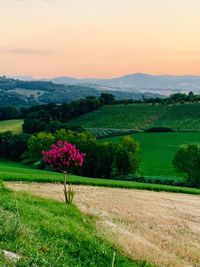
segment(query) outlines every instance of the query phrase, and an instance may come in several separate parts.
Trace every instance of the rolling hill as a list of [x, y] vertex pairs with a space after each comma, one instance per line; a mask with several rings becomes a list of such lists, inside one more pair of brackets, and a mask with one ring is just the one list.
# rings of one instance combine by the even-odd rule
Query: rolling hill
[[143, 130], [152, 127], [168, 127], [174, 130], [179, 131], [200, 131], [200, 103], [188, 103], [186, 104], [178, 104], [163, 106], [165, 105], [139, 104], [125, 104], [111, 105], [103, 106], [99, 109], [90, 113], [85, 114], [68, 122], [72, 125], [79, 125], [86, 128], [103, 128], [126, 129]]
[[73, 84], [71, 85], [57, 84], [50, 81], [36, 81], [38, 80], [30, 81], [19, 80], [8, 78], [4, 77], [0, 77], [0, 105], [28, 106], [32, 105], [41, 104], [53, 103], [60, 104], [64, 102], [68, 102], [91, 96], [99, 97], [103, 92], [111, 93], [118, 99], [134, 99], [151, 98], [160, 97], [160, 95], [158, 94], [134, 92], [126, 92], [109, 90], [105, 90], [105, 88], [97, 88], [90, 86], [87, 84]]

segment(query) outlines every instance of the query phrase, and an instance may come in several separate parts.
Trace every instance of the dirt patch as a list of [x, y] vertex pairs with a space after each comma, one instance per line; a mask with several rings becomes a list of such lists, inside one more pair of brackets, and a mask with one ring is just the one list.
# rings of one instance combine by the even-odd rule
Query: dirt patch
[[[124, 252], [134, 259], [142, 260], [146, 259], [147, 261], [162, 267], [179, 267], [200, 266], [200, 197], [192, 195], [158, 192], [122, 189], [114, 189], [98, 187], [80, 186], [72, 186], [76, 192], [75, 197], [75, 202], [82, 211], [93, 215], [97, 215], [99, 219], [97, 223], [98, 228], [106, 238], [120, 245]], [[28, 191], [33, 194], [47, 198], [51, 198], [62, 201], [64, 200], [63, 196], [62, 185], [17, 183], [10, 182], [5, 184], [11, 189]]]

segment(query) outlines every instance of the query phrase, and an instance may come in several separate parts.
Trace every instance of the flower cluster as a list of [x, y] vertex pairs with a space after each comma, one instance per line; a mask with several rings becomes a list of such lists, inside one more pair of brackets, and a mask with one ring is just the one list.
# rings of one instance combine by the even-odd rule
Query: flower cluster
[[76, 148], [76, 146], [71, 144], [66, 141], [59, 140], [56, 146], [54, 143], [49, 151], [42, 151], [43, 158], [44, 162], [51, 166], [52, 167], [62, 170], [66, 170], [69, 166], [74, 166], [81, 167], [83, 163], [84, 158], [86, 154], [84, 153], [80, 153], [79, 149]]

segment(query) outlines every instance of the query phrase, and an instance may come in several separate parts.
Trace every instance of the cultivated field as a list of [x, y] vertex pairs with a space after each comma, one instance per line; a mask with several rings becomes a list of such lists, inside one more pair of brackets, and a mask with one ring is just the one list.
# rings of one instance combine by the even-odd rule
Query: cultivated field
[[17, 133], [22, 131], [22, 126], [23, 120], [3, 120], [5, 121], [0, 121], [0, 132], [10, 131], [15, 132]]
[[187, 103], [185, 104], [180, 104], [165, 106], [161, 105], [143, 104], [128, 104], [110, 105], [104, 106], [97, 110], [78, 117], [70, 121], [70, 124], [76, 125], [80, 125], [86, 128], [100, 128], [129, 129], [133, 129], [137, 130], [146, 129], [150, 127], [162, 126], [171, 128], [175, 130], [200, 130], [200, 103]]
[[[200, 198], [196, 196], [178, 194], [153, 192], [122, 189], [110, 189], [94, 187], [77, 186], [73, 188], [76, 190], [75, 201], [79, 208], [86, 213], [97, 216], [97, 226], [104, 237], [120, 246], [126, 254], [135, 259], [142, 259], [162, 267], [189, 267], [200, 266], [200, 256], [199, 252], [200, 242]], [[63, 201], [62, 185], [38, 184], [6, 183], [9, 188], [16, 190], [24, 190], [36, 195]]]

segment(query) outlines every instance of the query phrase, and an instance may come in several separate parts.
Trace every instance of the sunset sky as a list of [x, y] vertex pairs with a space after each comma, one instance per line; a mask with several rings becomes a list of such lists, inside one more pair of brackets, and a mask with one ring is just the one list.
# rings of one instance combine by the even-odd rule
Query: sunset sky
[[78, 77], [110, 77], [139, 72], [145, 72], [155, 74], [200, 74], [200, 0], [0, 0], [0, 75], [31, 75], [35, 77], [50, 77], [64, 75]]

